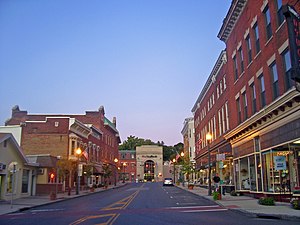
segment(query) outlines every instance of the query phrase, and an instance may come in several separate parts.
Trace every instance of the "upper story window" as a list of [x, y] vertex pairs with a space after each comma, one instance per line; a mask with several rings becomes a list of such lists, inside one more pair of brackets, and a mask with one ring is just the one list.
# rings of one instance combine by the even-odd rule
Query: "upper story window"
[[255, 114], [257, 110], [256, 105], [256, 92], [254, 83], [253, 82], [250, 86], [251, 91], [252, 105], [252, 114]]
[[291, 88], [292, 87], [291, 70], [291, 65], [290, 52], [288, 49], [284, 51], [282, 55], [283, 57], [284, 64], [285, 78], [285, 89], [287, 90]]
[[242, 95], [243, 100], [244, 112], [244, 119], [245, 121], [248, 117], [248, 109], [247, 98], [246, 93], [245, 91]]
[[273, 100], [276, 99], [279, 95], [279, 90], [278, 75], [276, 63], [275, 62], [270, 65], [270, 69], [272, 77], [272, 86], [273, 96]]
[[282, 0], [276, 0], [277, 4], [277, 22], [279, 27], [283, 22], [284, 20], [284, 17], [282, 9]]
[[244, 71], [244, 59], [242, 49], [242, 47], [240, 47], [238, 51], [240, 61], [240, 65], [241, 73], [245, 72]]
[[226, 82], [226, 75], [224, 75], [223, 78], [223, 88], [225, 91], [227, 87]]
[[234, 72], [234, 76], [235, 82], [238, 78], [238, 75], [237, 62], [236, 56], [234, 56], [233, 59]]
[[248, 35], [245, 40], [246, 40], [247, 49], [248, 53], [248, 63], [249, 65], [252, 61], [252, 50], [250, 36]]
[[267, 5], [264, 10], [263, 12], [264, 14], [265, 19], [266, 31], [267, 40], [269, 40], [272, 36], [271, 20], [270, 11], [268, 5]]
[[260, 83], [260, 94], [261, 108], [263, 108], [266, 104], [266, 100], [265, 85], [264, 78], [263, 74], [261, 74], [258, 79], [259, 79]]
[[256, 53], [257, 55], [260, 51], [260, 45], [259, 32], [257, 23], [255, 23], [253, 27], [254, 34], [255, 38], [255, 45]]
[[240, 100], [239, 96], [236, 100], [236, 107], [238, 114], [238, 123], [241, 123], [241, 109]]

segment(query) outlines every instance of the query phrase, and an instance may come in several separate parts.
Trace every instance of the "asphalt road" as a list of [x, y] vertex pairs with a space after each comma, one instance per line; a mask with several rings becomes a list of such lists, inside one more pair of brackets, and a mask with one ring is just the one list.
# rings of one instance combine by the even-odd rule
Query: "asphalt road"
[[64, 224], [74, 225], [81, 224], [123, 225], [207, 225], [249, 225], [262, 225], [267, 224], [271, 225], [295, 224], [295, 222], [275, 219], [266, 219], [250, 217], [240, 213], [221, 207], [213, 202], [201, 197], [172, 186], [168, 187], [162, 186], [162, 183], [143, 183], [135, 184], [133, 183], [117, 189], [112, 189], [107, 191], [68, 200], [34, 208], [18, 213], [6, 215], [0, 218], [0, 224], [4, 225], [35, 224], [53, 224], [57, 225]]

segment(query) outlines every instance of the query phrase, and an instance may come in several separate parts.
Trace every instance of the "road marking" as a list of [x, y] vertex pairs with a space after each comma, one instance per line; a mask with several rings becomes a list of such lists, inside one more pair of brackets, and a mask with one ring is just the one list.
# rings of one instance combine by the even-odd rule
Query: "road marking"
[[39, 210], [32, 210], [30, 211], [34, 213], [39, 212], [48, 212], [59, 211], [63, 211], [66, 209], [41, 209]]
[[224, 208], [222, 209], [215, 209], [207, 210], [209, 209], [205, 210], [207, 209], [199, 210], [189, 210], [183, 211], [181, 212], [188, 213], [203, 212], [213, 212], [220, 211], [224, 211], [229, 210]]

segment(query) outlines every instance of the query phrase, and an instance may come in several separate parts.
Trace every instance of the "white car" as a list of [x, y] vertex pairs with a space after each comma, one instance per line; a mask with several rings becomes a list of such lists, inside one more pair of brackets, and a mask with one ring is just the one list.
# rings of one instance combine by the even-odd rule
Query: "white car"
[[171, 178], [165, 178], [163, 184], [163, 186], [173, 186], [173, 179]]

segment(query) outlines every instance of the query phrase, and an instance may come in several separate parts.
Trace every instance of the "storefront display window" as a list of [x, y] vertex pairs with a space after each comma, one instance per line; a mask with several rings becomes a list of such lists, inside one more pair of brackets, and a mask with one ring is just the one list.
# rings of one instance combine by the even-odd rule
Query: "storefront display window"
[[250, 189], [251, 191], [255, 191], [257, 190], [256, 185], [256, 174], [255, 159], [255, 155], [253, 155], [249, 157], [249, 161], [250, 175], [250, 182], [249, 180], [250, 185]]
[[262, 182], [261, 175], [262, 173], [261, 168], [261, 164], [260, 155], [258, 154], [256, 154], [256, 158], [257, 172], [257, 187], [258, 191], [262, 191]]
[[289, 163], [289, 151], [288, 151], [269, 150], [271, 151], [264, 152], [262, 155], [264, 180], [264, 191], [269, 192], [275, 192], [277, 193], [282, 192], [286, 192], [290, 191], [290, 186]]
[[248, 163], [248, 159], [247, 157], [245, 158], [240, 159], [240, 175], [241, 189], [244, 190], [250, 190], [250, 183]]

